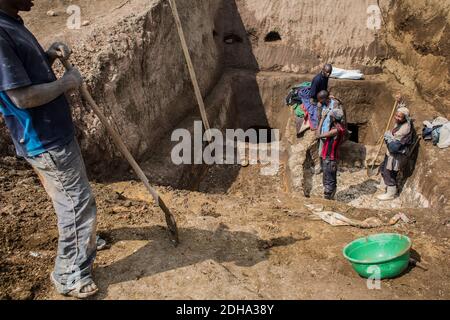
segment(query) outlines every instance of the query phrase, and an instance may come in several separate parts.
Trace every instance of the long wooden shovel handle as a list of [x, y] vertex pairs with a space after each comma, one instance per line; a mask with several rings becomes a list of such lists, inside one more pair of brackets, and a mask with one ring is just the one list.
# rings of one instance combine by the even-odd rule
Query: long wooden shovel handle
[[177, 7], [175, 0], [169, 0], [169, 2], [172, 12], [177, 30], [180, 40], [183, 52], [191, 79], [197, 101], [199, 108], [202, 120], [206, 132], [206, 137], [208, 142], [212, 142], [212, 138], [210, 130], [210, 126], [204, 102], [198, 82], [196, 74], [189, 51], [187, 43], [182, 26]]
[[[397, 109], [398, 102], [396, 101], [393, 108], [392, 112], [386, 127], [385, 131], [386, 133], [389, 129], [389, 127], [394, 117], [395, 113], [395, 112]], [[381, 152], [383, 145], [384, 140], [382, 137], [381, 140], [379, 143], [379, 148], [377, 154], [374, 159], [371, 166], [371, 170], [373, 171], [376, 161]]]
[[[96, 115], [98, 117], [120, 151], [129, 163], [139, 178], [152, 196], [157, 205], [161, 208], [165, 215], [166, 220], [170, 233], [172, 242], [176, 245], [178, 245], [179, 241], [177, 225], [174, 217], [162, 199], [154, 188], [150, 184], [148, 179], [124, 143], [120, 136], [110, 124], [106, 117], [104, 116], [99, 107], [92, 97], [88, 90], [87, 86], [84, 81], [80, 89], [83, 97], [89, 104]], [[74, 68], [68, 60], [59, 59], [67, 70]]]

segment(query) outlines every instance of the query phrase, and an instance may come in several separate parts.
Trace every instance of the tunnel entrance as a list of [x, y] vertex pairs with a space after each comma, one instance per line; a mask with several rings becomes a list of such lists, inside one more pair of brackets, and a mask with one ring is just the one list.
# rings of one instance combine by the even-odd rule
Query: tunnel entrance
[[267, 42], [274, 42], [281, 41], [282, 39], [280, 34], [276, 31], [271, 31], [265, 36], [264, 41]]
[[348, 123], [347, 127], [350, 134], [349, 140], [356, 143], [359, 143], [359, 126], [358, 124]]

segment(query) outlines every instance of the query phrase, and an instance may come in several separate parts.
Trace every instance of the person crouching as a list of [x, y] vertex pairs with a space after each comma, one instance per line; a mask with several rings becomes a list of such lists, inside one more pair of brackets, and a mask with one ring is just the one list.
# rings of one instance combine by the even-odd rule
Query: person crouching
[[323, 174], [324, 198], [328, 200], [332, 200], [335, 198], [337, 187], [337, 175], [338, 167], [339, 149], [344, 140], [345, 134], [345, 128], [342, 123], [344, 116], [344, 112], [340, 109], [334, 109], [329, 113], [331, 125], [330, 131], [320, 134], [318, 131], [317, 139], [325, 139], [325, 141], [322, 150], [321, 156], [323, 163]]

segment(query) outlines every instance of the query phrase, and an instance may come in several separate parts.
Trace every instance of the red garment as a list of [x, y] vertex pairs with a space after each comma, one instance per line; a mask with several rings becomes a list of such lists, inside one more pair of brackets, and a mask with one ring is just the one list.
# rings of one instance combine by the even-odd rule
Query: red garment
[[336, 161], [339, 159], [339, 148], [340, 146], [343, 142], [345, 134], [345, 127], [338, 123], [336, 123], [332, 129], [337, 129], [338, 133], [337, 136], [331, 137], [332, 138], [327, 138], [324, 144], [322, 151], [322, 159], [325, 159], [324, 160], [328, 159]]
[[301, 107], [305, 114], [304, 121], [305, 121], [309, 122], [310, 128], [313, 129], [314, 127], [310, 117], [309, 113], [303, 103], [301, 106]]

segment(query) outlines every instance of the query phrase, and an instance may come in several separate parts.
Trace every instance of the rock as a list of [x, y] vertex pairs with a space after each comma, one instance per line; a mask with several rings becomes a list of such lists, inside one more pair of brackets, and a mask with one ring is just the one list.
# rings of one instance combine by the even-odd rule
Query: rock
[[132, 202], [130, 201], [126, 201], [123, 206], [129, 208], [132, 206]]
[[40, 253], [31, 251], [30, 253], [29, 253], [31, 257], [36, 258], [40, 258], [42, 255]]
[[46, 16], [49, 16], [54, 17], [59, 15], [53, 10], [49, 10], [46, 14], [48, 15]]
[[82, 22], [82, 26], [84, 27], [90, 25], [90, 21], [86, 20]]

